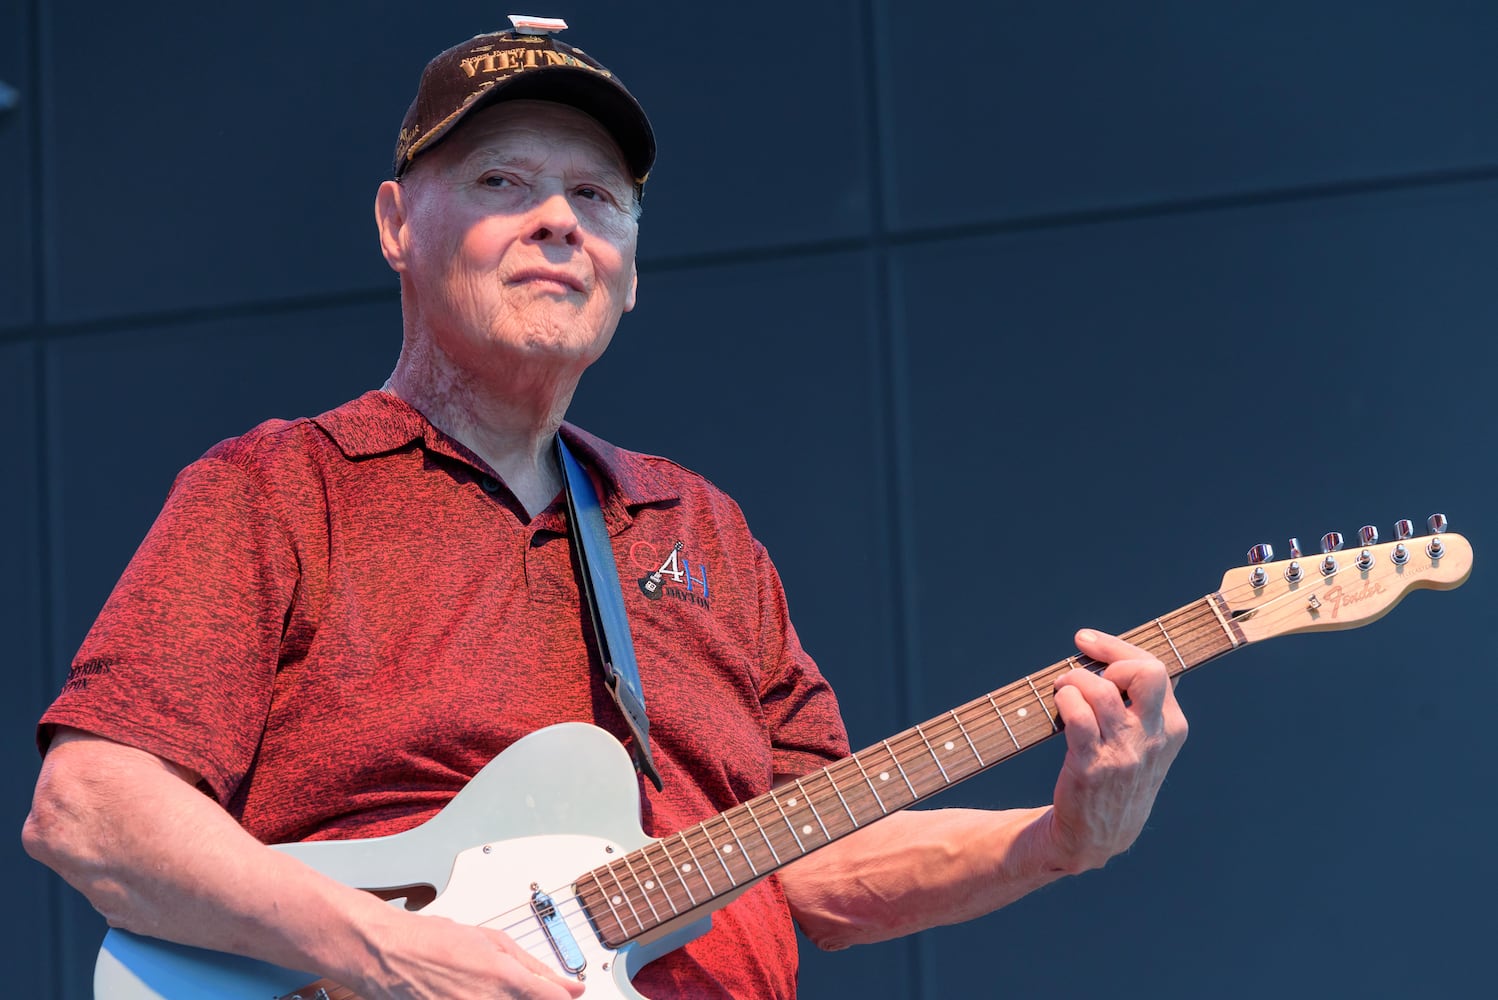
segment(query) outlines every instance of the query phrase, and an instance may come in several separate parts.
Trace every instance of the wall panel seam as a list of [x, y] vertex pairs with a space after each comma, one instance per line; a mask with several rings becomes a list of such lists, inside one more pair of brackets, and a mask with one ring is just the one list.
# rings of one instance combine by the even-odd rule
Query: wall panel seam
[[[21, 334], [29, 342], [32, 355], [35, 465], [34, 493], [38, 558], [38, 661], [31, 668], [39, 673], [37, 691], [53, 691], [52, 674], [57, 655], [54, 559], [59, 555], [53, 538], [51, 505], [56, 495], [52, 488], [47, 395], [46, 308], [46, 193], [51, 189], [46, 171], [45, 138], [44, 61], [46, 57], [46, 12], [43, 0], [32, 0], [26, 5], [29, 16], [26, 107], [29, 144], [28, 166], [31, 173], [30, 232], [32, 323]], [[65, 952], [60, 943], [67, 940], [63, 895], [69, 891], [58, 877], [45, 879], [45, 906], [49, 938], [43, 976], [52, 996], [61, 998], [65, 991]]]
[[[886, 542], [888, 575], [887, 597], [892, 603], [888, 627], [897, 686], [907, 706], [918, 705], [919, 688], [913, 667], [914, 617], [909, 570], [914, 566], [910, 500], [908, 484], [908, 386], [902, 377], [904, 369], [892, 287], [893, 266], [886, 212], [887, 175], [893, 161], [886, 143], [892, 132], [885, 97], [888, 89], [884, 84], [887, 67], [880, 5], [874, 0], [862, 0], [867, 141], [869, 176], [870, 248], [875, 282], [871, 301], [879, 385], [880, 414], [879, 429], [884, 444], [885, 509], [892, 535]], [[923, 997], [923, 950], [919, 936], [902, 941], [907, 965], [906, 996]]]

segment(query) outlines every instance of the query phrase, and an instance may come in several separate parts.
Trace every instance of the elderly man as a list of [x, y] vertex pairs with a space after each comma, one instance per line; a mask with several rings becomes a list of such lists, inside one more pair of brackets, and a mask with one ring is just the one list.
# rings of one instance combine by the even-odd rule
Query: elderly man
[[[559, 721], [588, 721], [632, 741], [624, 716], [607, 697], [576, 580], [556, 439], [559, 435], [595, 481], [614, 551], [680, 552], [710, 601], [664, 602], [625, 587], [662, 788], [637, 783], [646, 833], [663, 837], [848, 754], [832, 692], [796, 640], [775, 571], [732, 502], [703, 479], [665, 460], [620, 450], [562, 421], [579, 379], [635, 304], [638, 200], [655, 153], [646, 115], [613, 74], [541, 29], [480, 36], [439, 55], [428, 66], [400, 134], [394, 174], [375, 199], [381, 247], [401, 283], [404, 345], [387, 385], [314, 419], [270, 422], [216, 447], [178, 476], [168, 502], [80, 650], [69, 681], [39, 727], [45, 758], [24, 842], [121, 929], [317, 972], [363, 997], [556, 998], [581, 995], [584, 984], [497, 930], [411, 912], [319, 873], [266, 843], [371, 837], [410, 829], [433, 817], [486, 762], [527, 733]], [[1186, 730], [1161, 663], [1117, 638], [1083, 630], [1077, 645], [1107, 669], [1063, 673], [1053, 687], [1068, 746], [1052, 807], [1007, 811], [901, 811], [789, 865], [718, 912], [712, 932], [644, 967], [634, 985], [649, 998], [794, 997], [796, 974], [793, 920], [821, 947], [845, 947], [985, 914], [1058, 877], [1096, 867], [1133, 843]]]

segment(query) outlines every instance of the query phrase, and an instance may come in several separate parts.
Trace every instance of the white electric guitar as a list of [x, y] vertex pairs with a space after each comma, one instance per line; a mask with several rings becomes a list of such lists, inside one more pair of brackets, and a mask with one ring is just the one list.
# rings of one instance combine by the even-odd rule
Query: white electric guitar
[[[1099, 668], [1090, 658], [1076, 655], [659, 841], [643, 834], [631, 758], [608, 733], [576, 722], [536, 731], [494, 758], [437, 816], [408, 832], [376, 839], [279, 845], [278, 849], [339, 880], [452, 920], [499, 929], [562, 974], [585, 979], [592, 1000], [645, 1000], [629, 982], [645, 963], [707, 931], [711, 912], [785, 864], [1009, 758], [1059, 732], [1052, 680], [1072, 667]], [[1322, 555], [1274, 561], [1266, 545], [1250, 552], [1250, 565], [1228, 572], [1217, 591], [1124, 635], [1162, 660], [1173, 677], [1249, 643], [1301, 632], [1359, 627], [1384, 615], [1413, 588], [1452, 589], [1469, 576], [1473, 553], [1465, 537], [1444, 532], [1445, 518], [1434, 515], [1431, 535], [1415, 540], [1409, 521], [1398, 522], [1395, 541], [1378, 545], [1375, 530], [1364, 528], [1359, 549], [1339, 552], [1340, 535], [1325, 536]], [[308, 972], [111, 930], [95, 965], [95, 996], [101, 1000], [356, 1000], [355, 992]]]

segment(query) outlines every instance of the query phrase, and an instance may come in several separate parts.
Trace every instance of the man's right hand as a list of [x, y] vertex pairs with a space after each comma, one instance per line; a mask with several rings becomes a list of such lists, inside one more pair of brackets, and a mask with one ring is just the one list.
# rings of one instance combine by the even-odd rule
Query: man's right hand
[[369, 1000], [469, 1000], [565, 1000], [583, 995], [583, 983], [562, 977], [526, 952], [507, 935], [499, 931], [456, 923], [445, 918], [393, 911], [397, 920], [379, 934], [374, 951], [375, 975], [363, 977], [356, 989]]

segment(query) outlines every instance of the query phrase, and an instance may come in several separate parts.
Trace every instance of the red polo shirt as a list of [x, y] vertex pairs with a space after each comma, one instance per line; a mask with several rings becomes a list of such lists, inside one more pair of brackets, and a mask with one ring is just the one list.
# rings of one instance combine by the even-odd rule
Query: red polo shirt
[[[154, 753], [200, 774], [209, 792], [264, 843], [372, 836], [402, 831], [432, 816], [490, 759], [527, 732], [561, 721], [593, 722], [623, 739], [626, 732], [586, 641], [560, 499], [532, 520], [482, 461], [392, 394], [373, 392], [317, 418], [269, 422], [219, 445], [179, 475], [162, 512], [86, 637], [63, 691], [41, 720], [43, 746], [54, 724], [77, 727]], [[664, 792], [640, 783], [644, 829], [658, 837], [770, 789], [773, 774], [807, 772], [849, 752], [834, 696], [794, 635], [777, 575], [735, 503], [705, 480], [662, 458], [629, 453], [567, 425], [563, 437], [602, 486], [604, 515], [624, 589]], [[771, 879], [718, 913], [713, 933], [646, 968], [635, 985], [650, 997], [793, 997], [796, 963], [794, 933], [779, 885]], [[660, 571], [654, 600], [632, 581]]]

